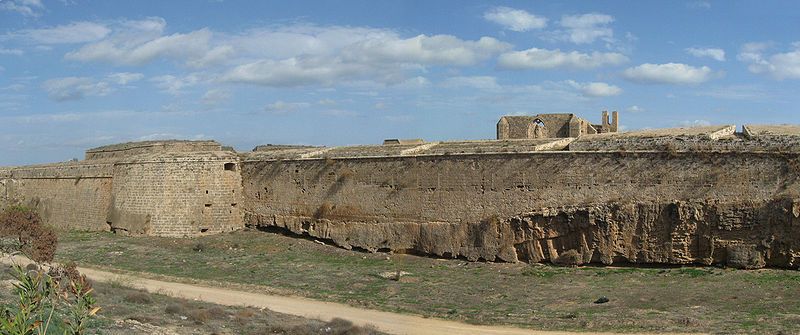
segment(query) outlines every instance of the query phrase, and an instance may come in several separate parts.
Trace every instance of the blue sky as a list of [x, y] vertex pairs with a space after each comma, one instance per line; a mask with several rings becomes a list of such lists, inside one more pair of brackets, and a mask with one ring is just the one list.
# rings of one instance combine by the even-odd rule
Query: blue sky
[[385, 138], [423, 138], [427, 140], [493, 139], [497, 120], [501, 115], [570, 112], [598, 122], [601, 110], [619, 110], [623, 129], [720, 124], [769, 123], [800, 123], [796, 108], [800, 103], [800, 4], [793, 1], [567, 1], [480, 2], [476, 1], [170, 1], [0, 0], [0, 159], [1, 166], [81, 159], [86, 148], [118, 142], [169, 138], [214, 139], [243, 151], [265, 143], [333, 145], [378, 144]]

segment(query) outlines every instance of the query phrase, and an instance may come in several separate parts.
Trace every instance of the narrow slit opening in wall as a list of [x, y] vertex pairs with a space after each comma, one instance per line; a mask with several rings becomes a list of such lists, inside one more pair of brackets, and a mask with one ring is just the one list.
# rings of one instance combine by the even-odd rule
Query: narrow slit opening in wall
[[225, 163], [224, 166], [224, 170], [229, 171], [235, 171], [236, 167], [236, 164], [234, 163]]
[[211, 207], [213, 205], [211, 204], [206, 204], [203, 206], [207, 207]]
[[200, 231], [201, 233], [205, 233], [210, 229], [206, 228], [201, 228]]

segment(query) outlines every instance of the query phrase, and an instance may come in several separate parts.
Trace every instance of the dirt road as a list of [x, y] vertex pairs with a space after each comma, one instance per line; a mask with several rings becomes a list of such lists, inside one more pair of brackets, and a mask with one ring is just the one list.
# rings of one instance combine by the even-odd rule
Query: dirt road
[[[326, 321], [336, 318], [346, 319], [358, 325], [371, 325], [380, 330], [392, 334], [427, 335], [467, 335], [480, 334], [513, 335], [562, 335], [589, 334], [582, 333], [529, 330], [509, 327], [472, 325], [449, 321], [357, 308], [345, 305], [302, 298], [261, 294], [229, 289], [155, 280], [93, 269], [78, 267], [79, 271], [91, 279], [100, 282], [114, 282], [156, 293], [188, 299], [193, 299], [222, 305], [239, 306], [243, 305], [269, 309], [277, 312]], [[20, 257], [13, 257], [16, 264], [26, 264], [30, 261]], [[3, 263], [10, 264], [13, 260], [7, 256], [2, 258]]]

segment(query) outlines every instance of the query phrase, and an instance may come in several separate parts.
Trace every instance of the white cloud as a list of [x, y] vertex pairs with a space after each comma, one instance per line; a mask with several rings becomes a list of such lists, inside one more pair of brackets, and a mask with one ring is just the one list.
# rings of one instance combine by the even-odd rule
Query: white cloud
[[700, 67], [694, 67], [689, 65], [678, 63], [654, 64], [647, 63], [627, 69], [623, 72], [623, 76], [631, 81], [643, 83], [683, 84], [698, 84], [706, 81], [711, 78], [712, 72], [710, 68], [706, 66]]
[[358, 113], [353, 111], [348, 110], [332, 109], [330, 110], [325, 110], [320, 112], [320, 114], [335, 117], [353, 117], [358, 116]]
[[189, 74], [189, 75], [181, 77], [170, 75], [163, 75], [150, 78], [150, 81], [154, 83], [156, 87], [167, 93], [174, 95], [178, 95], [183, 94], [183, 89], [193, 86], [202, 81], [199, 76], [195, 74]]
[[800, 42], [796, 42], [792, 44], [794, 50], [782, 53], [777, 53], [770, 55], [764, 55], [765, 51], [770, 48], [771, 45], [767, 43], [748, 43], [743, 46], [737, 58], [741, 61], [749, 63], [748, 68], [750, 72], [760, 74], [766, 74], [778, 80], [787, 79], [800, 79]]
[[5, 90], [18, 92], [21, 91], [26, 88], [26, 86], [22, 84], [12, 84], [4, 87], [0, 87], [0, 91], [1, 91]]
[[49, 79], [42, 84], [42, 87], [47, 93], [50, 98], [56, 101], [78, 100], [88, 96], [105, 96], [113, 90], [108, 83], [101, 81], [98, 82], [86, 77], [65, 77], [61, 78]]
[[686, 48], [686, 52], [693, 56], [698, 57], [706, 57], [711, 58], [718, 61], [726, 61], [725, 55], [725, 51], [723, 49], [715, 48]]
[[9, 37], [23, 39], [27, 42], [46, 44], [69, 44], [93, 42], [104, 38], [112, 31], [103, 24], [88, 22], [74, 22], [69, 24], [57, 26], [49, 28], [21, 30], [10, 34]]
[[697, 9], [710, 9], [712, 6], [710, 2], [706, 1], [692, 1], [686, 4], [688, 8]]
[[442, 82], [442, 86], [448, 88], [473, 88], [481, 90], [500, 90], [501, 86], [497, 82], [496, 78], [491, 76], [460, 76], [448, 78]]
[[711, 122], [707, 120], [699, 119], [695, 120], [685, 120], [678, 123], [679, 126], [684, 127], [703, 127], [710, 126]]
[[756, 85], [730, 85], [728, 86], [711, 88], [706, 90], [696, 92], [694, 95], [711, 97], [717, 99], [742, 100], [754, 101], [771, 100], [775, 99], [775, 90], [768, 90], [763, 87]]
[[400, 89], [409, 89], [411, 90], [427, 88], [431, 85], [430, 81], [426, 78], [421, 76], [414, 76], [416, 77], [409, 78], [397, 84], [392, 86], [393, 88]]
[[325, 98], [327, 99], [322, 99], [317, 102], [317, 104], [325, 106], [333, 106], [337, 104], [338, 103], [334, 100]]
[[427, 65], [468, 66], [487, 59], [494, 55], [509, 49], [510, 45], [490, 37], [482, 37], [476, 41], [463, 40], [450, 35], [419, 35], [414, 37], [405, 39], [395, 36], [387, 38], [369, 39], [358, 42], [353, 45], [343, 49], [343, 58], [349, 62], [365, 62], [381, 64], [394, 63], [404, 64]]
[[564, 52], [558, 49], [553, 50], [532, 48], [527, 50], [510, 52], [500, 55], [498, 59], [498, 66], [503, 69], [549, 69], [558, 68], [581, 69], [591, 69], [606, 65], [618, 65], [628, 61], [628, 58], [623, 54], [612, 52], [605, 53], [599, 52], [592, 52], [591, 54], [581, 53], [576, 51]]
[[41, 1], [42, 0], [7, 0], [3, 1], [0, 1], [0, 10], [13, 11], [21, 14], [24, 16], [37, 17], [41, 15], [40, 11], [45, 8]]
[[587, 97], [602, 97], [615, 96], [620, 94], [624, 91], [617, 86], [608, 84], [603, 82], [597, 82], [581, 83], [570, 80], [566, 81], [566, 83], [574, 88], [579, 90], [581, 94]]
[[508, 7], [495, 7], [484, 13], [484, 18], [487, 20], [500, 25], [504, 27], [505, 29], [519, 32], [523, 32], [535, 29], [541, 29], [547, 26], [547, 19], [543, 17], [532, 14], [524, 10], [510, 8]]
[[301, 24], [278, 26], [248, 30], [241, 33], [218, 33], [206, 28], [185, 33], [163, 34], [167, 23], [159, 17], [138, 21], [124, 21], [111, 24], [113, 31], [100, 41], [89, 43], [64, 55], [69, 60], [88, 62], [103, 62], [118, 65], [141, 65], [162, 59], [169, 59], [197, 69], [217, 69], [219, 81], [245, 83], [268, 86], [330, 85], [334, 83], [362, 81], [370, 81], [388, 85], [402, 84], [411, 75], [426, 71], [429, 66], [472, 66], [510, 49], [511, 45], [490, 37], [483, 37], [476, 40], [464, 40], [448, 35], [423, 35], [404, 37], [392, 30], [359, 27], [319, 26]]
[[567, 30], [560, 32], [560, 38], [578, 44], [582, 44], [591, 43], [598, 39], [609, 41], [613, 40], [613, 30], [608, 25], [614, 22], [614, 18], [609, 15], [597, 13], [590, 13], [578, 15], [565, 15], [558, 23]]
[[120, 85], [126, 85], [129, 83], [141, 80], [145, 76], [140, 73], [121, 72], [119, 73], [115, 73], [108, 75], [108, 79]]
[[65, 54], [66, 59], [80, 61], [99, 61], [122, 65], [141, 65], [159, 58], [169, 58], [179, 60], [186, 60], [188, 64], [195, 62], [199, 64], [205, 64], [210, 51], [215, 49], [209, 49], [209, 43], [213, 33], [207, 29], [201, 29], [185, 34], [178, 33], [149, 40], [143, 43], [130, 43], [126, 41], [108, 39], [84, 46], [78, 50]]
[[280, 100], [273, 103], [269, 104], [265, 107], [265, 111], [277, 114], [286, 114], [310, 107], [311, 105], [310, 103], [302, 102], [285, 102]]
[[204, 104], [209, 105], [216, 105], [230, 99], [231, 95], [230, 91], [223, 89], [210, 89], [202, 96], [201, 100]]
[[24, 53], [22, 50], [18, 49], [10, 49], [0, 48], [0, 55], [13, 55], [20, 56], [24, 54]]
[[646, 111], [646, 109], [641, 107], [637, 105], [632, 105], [625, 110], [628, 112], [633, 113], [637, 113]]
[[465, 41], [449, 35], [439, 35], [431, 36], [421, 35], [406, 39], [400, 38], [393, 34], [379, 34], [372, 38], [358, 41], [337, 51], [333, 54], [307, 55], [300, 55], [278, 60], [264, 59], [237, 66], [229, 71], [221, 78], [223, 81], [249, 83], [267, 86], [295, 86], [315, 84], [330, 84], [344, 80], [354, 80], [369, 79], [388, 84], [403, 83], [407, 71], [431, 65], [460, 66], [473, 65], [507, 49], [511, 46], [490, 37], [483, 37], [476, 41]]

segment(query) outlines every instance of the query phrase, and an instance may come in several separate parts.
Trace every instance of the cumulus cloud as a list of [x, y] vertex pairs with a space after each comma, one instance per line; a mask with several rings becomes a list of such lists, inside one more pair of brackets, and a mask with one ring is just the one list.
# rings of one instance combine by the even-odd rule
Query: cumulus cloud
[[42, 0], [6, 0], [4, 1], [0, 1], [0, 10], [4, 10], [9, 11], [16, 12], [24, 16], [37, 17], [41, 15], [41, 11], [45, 8], [41, 1]]
[[465, 41], [449, 35], [419, 36], [405, 39], [393, 34], [378, 34], [342, 47], [341, 50], [328, 50], [319, 55], [305, 54], [282, 59], [264, 59], [236, 66], [221, 77], [223, 81], [248, 83], [269, 86], [296, 86], [312, 84], [328, 84], [341, 80], [369, 79], [389, 84], [398, 84], [404, 82], [406, 71], [432, 65], [453, 66], [466, 66], [475, 64], [510, 48], [508, 44], [489, 37], [483, 37], [476, 41]]
[[310, 103], [302, 102], [285, 102], [280, 100], [273, 103], [269, 104], [265, 107], [265, 111], [272, 113], [279, 114], [286, 114], [310, 107], [311, 105]]
[[560, 38], [577, 44], [582, 44], [591, 43], [598, 39], [609, 41], [613, 40], [613, 30], [608, 25], [614, 22], [614, 18], [610, 15], [598, 13], [587, 13], [589, 14], [570, 15], [563, 16], [558, 24], [566, 30], [559, 32]]
[[636, 113], [642, 112], [645, 111], [645, 108], [643, 108], [637, 105], [632, 105], [626, 109], [627, 112]]
[[500, 90], [501, 86], [497, 82], [497, 78], [490, 76], [459, 76], [448, 78], [442, 82], [442, 86], [448, 88], [473, 88], [481, 90]]
[[553, 50], [532, 48], [527, 50], [510, 52], [502, 54], [498, 59], [498, 66], [503, 69], [550, 69], [557, 68], [580, 69], [591, 69], [606, 65], [618, 65], [628, 61], [628, 58], [622, 54], [613, 52], [604, 53], [602, 52], [592, 52], [591, 54], [581, 53], [576, 51], [564, 52], [558, 49]]
[[654, 64], [646, 63], [641, 65], [627, 69], [623, 72], [623, 76], [631, 81], [643, 83], [680, 84], [698, 84], [706, 81], [710, 79], [713, 71], [707, 66], [695, 67], [689, 65], [678, 63]]
[[394, 30], [359, 27], [319, 26], [300, 24], [253, 29], [238, 33], [219, 33], [206, 28], [193, 31], [165, 34], [166, 22], [161, 18], [149, 18], [144, 20], [117, 22], [109, 25], [113, 30], [105, 38], [84, 45], [66, 54], [65, 58], [73, 61], [110, 63], [116, 65], [142, 65], [161, 59], [173, 60], [195, 69], [215, 69], [221, 82], [234, 82], [281, 87], [320, 84], [325, 85], [345, 81], [370, 81], [390, 85], [403, 84], [411, 74], [423, 72], [430, 66], [470, 66], [486, 60], [510, 49], [511, 45], [490, 37], [483, 37], [476, 40], [465, 40], [449, 35], [423, 35], [404, 37]]
[[484, 13], [484, 19], [500, 25], [505, 29], [519, 32], [523, 32], [531, 30], [544, 28], [547, 24], [547, 19], [543, 17], [532, 14], [524, 10], [510, 8], [508, 7], [495, 7]]
[[106, 37], [112, 31], [106, 25], [90, 22], [74, 22], [72, 23], [48, 28], [36, 29], [28, 29], [15, 32], [8, 35], [11, 38], [21, 39], [28, 42], [43, 44], [71, 44], [92, 42], [100, 40]]
[[710, 2], [706, 1], [692, 1], [688, 3], [685, 5], [689, 8], [694, 9], [710, 9], [712, 6]]
[[767, 43], [748, 43], [742, 46], [741, 50], [737, 57], [741, 61], [749, 63], [748, 70], [753, 73], [762, 74], [766, 74], [777, 80], [788, 79], [800, 79], [800, 42], [796, 42], [792, 44], [793, 50], [782, 53], [775, 53], [771, 55], [766, 55], [765, 52], [772, 46]]
[[620, 87], [602, 82], [597, 82], [581, 83], [574, 81], [570, 80], [565, 82], [574, 88], [579, 90], [581, 94], [587, 97], [602, 97], [615, 96], [620, 94], [624, 91]]
[[68, 53], [64, 56], [69, 60], [84, 61], [101, 61], [121, 65], [139, 65], [147, 63], [159, 58], [168, 58], [187, 61], [188, 63], [199, 62], [198, 64], [206, 64], [204, 60], [213, 49], [208, 48], [212, 33], [207, 29], [201, 29], [185, 34], [178, 33], [153, 39], [139, 44], [115, 40], [105, 40], [84, 46], [78, 50]]
[[320, 114], [328, 116], [337, 117], [354, 117], [359, 115], [358, 113], [353, 111], [347, 110], [336, 109], [333, 109], [329, 110], [325, 110], [320, 112]]
[[140, 73], [121, 72], [119, 73], [115, 73], [108, 75], [108, 79], [120, 85], [126, 85], [129, 83], [141, 80], [145, 76]]
[[681, 127], [690, 127], [688, 128], [697, 127], [703, 127], [710, 126], [711, 122], [707, 120], [699, 119], [695, 119], [697, 120], [685, 120], [678, 123]]
[[58, 101], [78, 100], [88, 96], [104, 96], [110, 93], [112, 89], [108, 83], [103, 81], [96, 81], [87, 77], [66, 77], [50, 79], [42, 83], [42, 87], [51, 99]]
[[20, 56], [24, 54], [24, 53], [22, 50], [18, 49], [12, 49], [0, 48], [0, 55], [11, 55]]
[[150, 81], [153, 82], [156, 87], [167, 93], [174, 95], [179, 95], [184, 93], [184, 89], [198, 84], [201, 80], [199, 76], [195, 74], [189, 74], [189, 75], [180, 77], [171, 75], [163, 75], [150, 78]]
[[686, 48], [686, 52], [693, 56], [698, 57], [707, 57], [719, 61], [726, 61], [725, 55], [725, 51], [723, 49], [715, 48]]
[[100, 79], [88, 77], [70, 77], [54, 78], [44, 81], [41, 86], [43, 90], [47, 93], [49, 98], [58, 102], [73, 100], [77, 100], [92, 96], [104, 96], [120, 88], [125, 88], [128, 84], [142, 79], [145, 75], [138, 73], [121, 72], [109, 74]]
[[210, 105], [216, 105], [230, 99], [231, 95], [230, 91], [223, 89], [210, 89], [202, 96], [201, 100], [203, 104]]

